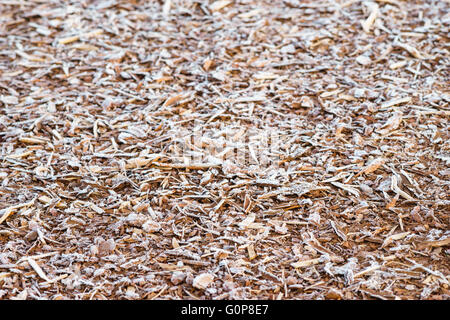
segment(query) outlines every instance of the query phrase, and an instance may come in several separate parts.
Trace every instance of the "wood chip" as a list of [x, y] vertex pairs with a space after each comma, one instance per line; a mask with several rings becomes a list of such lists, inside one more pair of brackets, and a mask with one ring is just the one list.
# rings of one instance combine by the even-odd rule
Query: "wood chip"
[[450, 245], [450, 237], [448, 237], [442, 240], [430, 241], [426, 241], [422, 243], [422, 244], [426, 246], [437, 247], [446, 246]]
[[320, 258], [314, 258], [316, 259], [311, 259], [299, 261], [291, 264], [292, 267], [297, 268], [303, 268], [311, 266], [319, 263], [320, 262]]
[[375, 21], [379, 15], [379, 7], [376, 3], [370, 2], [364, 2], [364, 3], [367, 7], [369, 9], [370, 13], [366, 20], [364, 20], [361, 24], [363, 29], [365, 33], [369, 33]]
[[229, 0], [217, 0], [219, 1], [215, 1], [209, 6], [212, 11], [214, 12], [219, 11], [229, 5], [233, 3], [233, 1]]
[[251, 244], [247, 247], [249, 258], [250, 261], [256, 258], [257, 256], [256, 252], [255, 251], [254, 246], [255, 245]]
[[403, 98], [398, 98], [390, 100], [386, 102], [381, 105], [381, 109], [385, 109], [402, 104], [406, 103], [410, 103], [412, 99], [410, 98], [412, 97], [405, 97]]
[[393, 242], [397, 240], [399, 240], [405, 237], [411, 233], [409, 232], [402, 232], [404, 233], [400, 233], [393, 235], [387, 236], [383, 243], [381, 247], [382, 248], [384, 248], [389, 245]]
[[415, 58], [420, 59], [425, 59], [425, 57], [414, 47], [408, 44], [398, 42], [394, 42], [394, 46], [395, 46], [402, 49], [406, 51], [412, 56]]
[[214, 276], [212, 274], [208, 273], [204, 273], [195, 277], [193, 281], [193, 287], [203, 290], [207, 288], [212, 282], [214, 280]]

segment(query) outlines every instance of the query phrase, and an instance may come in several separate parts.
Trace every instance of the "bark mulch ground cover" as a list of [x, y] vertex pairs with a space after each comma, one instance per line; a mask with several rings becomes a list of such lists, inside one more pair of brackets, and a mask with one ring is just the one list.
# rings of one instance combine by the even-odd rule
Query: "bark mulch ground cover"
[[449, 51], [450, 1], [372, 1], [220, 0], [124, 1], [0, 0], [0, 299], [450, 299], [449, 276], [449, 182], [450, 172], [449, 115]]

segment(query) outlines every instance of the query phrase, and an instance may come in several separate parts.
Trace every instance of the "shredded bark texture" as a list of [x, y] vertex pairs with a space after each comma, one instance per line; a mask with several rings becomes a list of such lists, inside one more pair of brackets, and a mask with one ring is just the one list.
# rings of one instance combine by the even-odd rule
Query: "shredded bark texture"
[[[449, 47], [450, 1], [352, 0], [302, 1], [298, 0], [170, 1], [109, 0], [105, 1], [21, 0], [0, 0], [0, 299], [420, 299], [449, 300], [450, 240]], [[247, 157], [237, 159], [229, 156], [245, 150]]]

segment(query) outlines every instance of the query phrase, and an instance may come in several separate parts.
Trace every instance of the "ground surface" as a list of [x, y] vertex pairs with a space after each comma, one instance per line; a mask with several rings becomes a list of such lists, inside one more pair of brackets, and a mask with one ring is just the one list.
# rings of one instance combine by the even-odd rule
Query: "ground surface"
[[[449, 99], [449, 1], [246, 1], [122, 1], [0, 0], [0, 299], [449, 299]], [[240, 151], [245, 158], [234, 157]]]

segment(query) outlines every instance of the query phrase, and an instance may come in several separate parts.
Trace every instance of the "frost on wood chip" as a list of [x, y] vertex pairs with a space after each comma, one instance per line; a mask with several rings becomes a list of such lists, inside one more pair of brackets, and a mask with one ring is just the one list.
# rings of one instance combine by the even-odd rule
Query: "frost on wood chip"
[[449, 182], [450, 176], [448, 42], [450, 2], [446, 1], [336, 0], [310, 1], [226, 0], [102, 1], [4, 1], [0, 1], [0, 238], [0, 299], [449, 299]]

